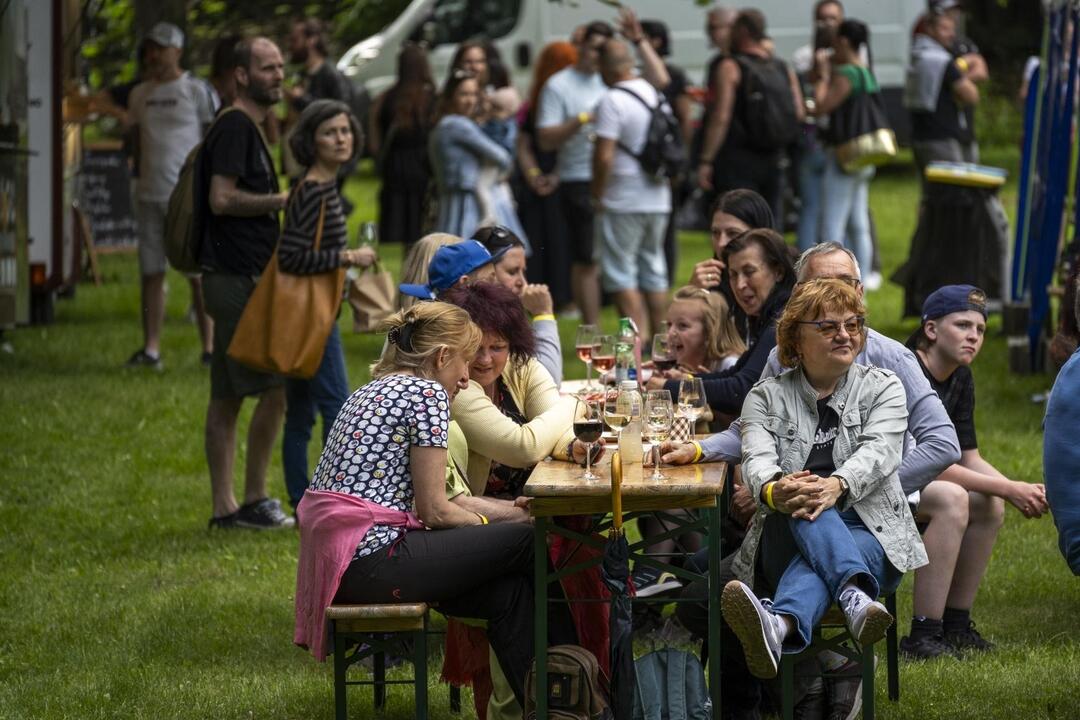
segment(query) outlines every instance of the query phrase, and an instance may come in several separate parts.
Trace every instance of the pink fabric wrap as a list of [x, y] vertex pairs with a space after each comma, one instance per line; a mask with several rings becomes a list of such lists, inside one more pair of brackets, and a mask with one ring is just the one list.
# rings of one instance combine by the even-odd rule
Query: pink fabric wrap
[[311, 651], [316, 660], [324, 660], [327, 654], [328, 637], [325, 613], [337, 592], [341, 579], [362, 539], [374, 525], [386, 525], [415, 530], [424, 527], [414, 514], [392, 509], [350, 494], [336, 492], [307, 490], [297, 508], [297, 515], [300, 525], [300, 544], [295, 601], [295, 626], [294, 643]]

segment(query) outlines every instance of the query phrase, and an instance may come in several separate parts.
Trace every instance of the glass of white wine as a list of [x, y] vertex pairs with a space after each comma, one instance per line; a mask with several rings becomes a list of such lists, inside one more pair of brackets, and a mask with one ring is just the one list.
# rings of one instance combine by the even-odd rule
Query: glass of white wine
[[691, 437], [694, 433], [696, 422], [704, 412], [706, 404], [706, 396], [703, 381], [699, 378], [688, 376], [681, 379], [679, 383], [678, 406], [679, 415], [689, 420]]
[[604, 419], [609, 428], [617, 434], [621, 434], [622, 430], [632, 421], [642, 419], [642, 399], [636, 389], [618, 388], [605, 391]]
[[660, 446], [670, 435], [674, 416], [671, 396], [669, 391], [665, 389], [648, 391], [644, 400], [644, 430], [645, 438], [651, 443], [654, 454], [654, 467], [652, 481], [659, 481], [665, 478], [660, 471], [661, 459]]

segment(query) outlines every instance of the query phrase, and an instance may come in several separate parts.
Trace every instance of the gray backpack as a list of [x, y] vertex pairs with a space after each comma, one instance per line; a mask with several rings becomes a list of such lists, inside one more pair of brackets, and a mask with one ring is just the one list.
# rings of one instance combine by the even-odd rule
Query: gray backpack
[[708, 720], [711, 712], [711, 701], [706, 688], [704, 670], [698, 658], [691, 653], [669, 647], [651, 652], [636, 660], [635, 665], [637, 685], [632, 720]]

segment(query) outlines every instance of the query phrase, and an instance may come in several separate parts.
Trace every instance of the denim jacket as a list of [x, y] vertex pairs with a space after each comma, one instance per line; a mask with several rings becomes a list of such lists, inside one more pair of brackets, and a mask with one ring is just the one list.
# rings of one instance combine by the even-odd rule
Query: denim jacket
[[478, 124], [466, 117], [452, 114], [441, 119], [430, 137], [430, 156], [439, 190], [444, 193], [454, 191], [472, 191], [476, 189], [481, 167], [486, 164], [496, 165], [502, 171], [510, 170], [513, 160], [511, 154], [484, 133]]
[[[906, 397], [900, 380], [888, 370], [852, 364], [827, 403], [840, 416], [839, 429], [833, 449], [834, 475], [847, 481], [849, 492], [836, 508], [841, 511], [854, 509], [870, 532], [878, 539], [891, 563], [902, 573], [927, 564], [927, 557], [898, 478], [907, 421]], [[764, 484], [804, 468], [810, 453], [818, 422], [817, 395], [800, 368], [758, 382], [748, 395], [742, 410], [742, 471], [746, 486], [759, 505], [733, 566], [735, 575], [751, 584], [764, 520], [772, 511], [760, 498]]]

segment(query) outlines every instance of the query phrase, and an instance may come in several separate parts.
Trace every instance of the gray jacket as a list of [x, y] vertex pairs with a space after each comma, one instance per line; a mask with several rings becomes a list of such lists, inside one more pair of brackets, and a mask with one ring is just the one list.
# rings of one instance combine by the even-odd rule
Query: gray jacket
[[[866, 343], [856, 359], [857, 364], [885, 368], [895, 373], [902, 383], [906, 396], [908, 416], [908, 432], [905, 436], [903, 458], [899, 471], [900, 479], [906, 495], [923, 488], [949, 466], [960, 461], [960, 450], [955, 429], [942, 403], [924, 375], [913, 353], [902, 344], [869, 328]], [[701, 443], [706, 461], [721, 460], [740, 462], [740, 422], [737, 418], [726, 431], [711, 436]], [[763, 379], [778, 375], [784, 370], [777, 359], [777, 352], [774, 347], [762, 375]]]
[[[854, 509], [870, 532], [878, 539], [891, 563], [902, 573], [927, 564], [927, 556], [897, 477], [907, 416], [903, 386], [896, 375], [887, 370], [853, 364], [827, 403], [841, 418], [833, 450], [834, 476], [844, 478], [850, 491], [837, 507], [840, 511]], [[747, 487], [759, 506], [733, 565], [733, 572], [745, 582], [752, 585], [754, 564], [764, 521], [772, 511], [760, 498], [764, 484], [804, 468], [812, 448], [818, 421], [817, 394], [798, 368], [758, 382], [748, 395], [742, 410], [742, 474]]]

